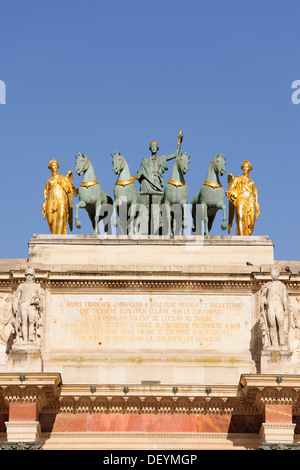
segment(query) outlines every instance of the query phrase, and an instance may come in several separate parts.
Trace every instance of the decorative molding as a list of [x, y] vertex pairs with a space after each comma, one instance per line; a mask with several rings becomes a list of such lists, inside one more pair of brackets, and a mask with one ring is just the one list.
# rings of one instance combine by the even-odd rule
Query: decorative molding
[[176, 291], [181, 292], [202, 292], [206, 291], [227, 293], [231, 292], [248, 293], [252, 292], [252, 281], [209, 280], [195, 280], [191, 279], [183, 280], [131, 280], [129, 279], [121, 280], [117, 278], [110, 280], [62, 280], [51, 280], [47, 283], [47, 287], [50, 291], [65, 290], [78, 292], [78, 290], [85, 291], [107, 292], [116, 291], [126, 291], [126, 293], [151, 291], [171, 293]]
[[234, 400], [225, 399], [220, 397], [213, 399], [205, 397], [195, 398], [191, 401], [190, 397], [165, 397], [155, 396], [141, 400], [140, 396], [130, 397], [119, 397], [112, 399], [109, 397], [96, 397], [92, 396], [79, 398], [78, 397], [68, 398], [61, 397], [59, 404], [55, 407], [45, 407], [42, 413], [69, 413], [73, 414], [88, 413], [125, 414], [191, 414], [202, 415], [206, 414], [215, 415], [255, 415], [260, 414], [255, 407], [250, 407], [242, 406]]
[[[126, 356], [124, 356], [124, 351], [116, 350], [109, 350], [98, 352], [87, 350], [85, 352], [85, 360], [93, 362], [94, 361], [100, 361], [115, 360], [127, 362], [130, 358], [130, 363], [139, 362], [142, 357], [145, 360], [154, 362], [157, 361], [161, 361], [162, 358], [179, 362], [183, 362], [193, 360], [195, 364], [190, 364], [198, 368], [201, 360], [207, 364], [211, 356], [213, 365], [224, 364], [227, 360], [229, 363], [233, 360], [242, 365], [246, 363], [248, 369], [251, 358], [249, 351], [239, 353], [238, 357], [232, 352], [228, 352], [224, 353], [216, 351], [211, 352], [204, 349], [201, 351], [200, 346], [198, 351], [183, 349], [185, 350], [171, 349], [165, 351], [133, 350], [126, 349]], [[58, 359], [63, 356], [67, 359], [74, 360], [76, 361], [77, 355], [74, 351], [56, 350], [50, 350], [52, 352], [44, 351], [43, 356], [44, 363]], [[78, 358], [82, 357], [82, 354], [78, 353]]]
[[[181, 291], [192, 292], [216, 292], [227, 293], [231, 292], [256, 294], [264, 283], [270, 280], [268, 273], [254, 273], [249, 272], [239, 273], [216, 272], [212, 273], [189, 271], [185, 272], [181, 270], [177, 272], [171, 271], [157, 272], [149, 271], [144, 272], [118, 271], [114, 270], [100, 272], [75, 274], [70, 272], [40, 271], [36, 270], [36, 282], [40, 283], [42, 288], [55, 292], [59, 290], [72, 292], [76, 290], [91, 292], [110, 292], [118, 290], [132, 292], [147, 291], [168, 292]], [[24, 280], [24, 272], [2, 273], [0, 280], [0, 292], [13, 292]], [[283, 279], [287, 287], [289, 293], [300, 293], [300, 277], [291, 274], [289, 279]], [[139, 279], [135, 278], [138, 273]]]
[[21, 374], [0, 374], [0, 402], [4, 412], [7, 413], [9, 403], [36, 403], [40, 412], [43, 408], [43, 407], [57, 401], [61, 388], [61, 378], [60, 374], [44, 374], [32, 373], [20, 375]]

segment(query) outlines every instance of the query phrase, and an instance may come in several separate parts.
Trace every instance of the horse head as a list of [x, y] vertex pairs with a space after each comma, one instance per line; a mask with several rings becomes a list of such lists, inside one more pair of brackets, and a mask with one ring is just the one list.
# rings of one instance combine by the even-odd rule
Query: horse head
[[219, 154], [215, 156], [213, 160], [214, 168], [215, 172], [222, 176], [226, 173], [226, 157], [223, 157], [223, 154]]
[[188, 170], [189, 166], [190, 155], [189, 157], [187, 154], [187, 152], [183, 152], [178, 156], [177, 161], [178, 165], [183, 174], [186, 174]]
[[76, 162], [76, 166], [75, 171], [77, 175], [81, 176], [83, 172], [86, 172], [88, 168], [88, 157], [84, 154], [79, 152], [78, 155], [79, 156], [75, 156]]
[[116, 151], [115, 150], [114, 154], [111, 154], [112, 158], [113, 168], [113, 170], [115, 174], [119, 174], [121, 170], [124, 166], [125, 160], [121, 153]]

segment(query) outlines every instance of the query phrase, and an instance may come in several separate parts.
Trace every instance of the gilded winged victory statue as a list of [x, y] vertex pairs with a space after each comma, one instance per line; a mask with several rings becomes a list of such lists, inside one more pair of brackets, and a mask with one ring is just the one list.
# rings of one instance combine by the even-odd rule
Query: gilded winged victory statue
[[234, 217], [236, 221], [236, 235], [245, 236], [251, 236], [253, 232], [255, 223], [260, 213], [260, 207], [258, 203], [258, 192], [253, 180], [249, 178], [249, 173], [253, 168], [251, 164], [248, 160], [244, 160], [241, 167], [243, 171], [243, 175], [235, 177], [231, 174], [228, 175], [228, 191], [225, 193], [229, 201], [229, 215], [228, 232], [230, 234]]
[[52, 173], [52, 177], [47, 181], [44, 190], [44, 200], [42, 209], [42, 213], [45, 219], [47, 217], [49, 228], [52, 234], [67, 234], [67, 220], [71, 232], [73, 228], [73, 195], [77, 195], [78, 190], [73, 187], [73, 175], [72, 171], [69, 171], [66, 176], [58, 174], [59, 163], [53, 158], [49, 163], [48, 166]]

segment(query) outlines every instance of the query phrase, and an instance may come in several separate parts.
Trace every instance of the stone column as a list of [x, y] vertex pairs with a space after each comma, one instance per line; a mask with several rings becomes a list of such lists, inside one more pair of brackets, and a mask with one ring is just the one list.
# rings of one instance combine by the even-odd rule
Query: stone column
[[8, 409], [8, 421], [5, 422], [7, 435], [7, 442], [1, 442], [2, 450], [13, 450], [42, 449], [42, 443], [40, 442], [41, 434], [41, 428], [39, 420], [39, 414], [45, 406], [55, 402], [60, 393], [61, 385], [61, 379], [60, 374], [34, 374], [4, 374], [0, 375], [0, 400]]
[[30, 403], [24, 402], [9, 403], [9, 421], [5, 423], [7, 431], [7, 441], [35, 442], [40, 440], [40, 435], [41, 431], [40, 424], [38, 418], [39, 413], [38, 410], [37, 402]]
[[265, 403], [264, 416], [264, 421], [262, 424], [260, 432], [260, 438], [261, 442], [266, 443], [271, 443], [292, 444], [294, 441], [294, 430], [296, 425], [292, 421], [292, 404], [283, 404], [277, 403], [273, 404]]
[[299, 444], [295, 443], [295, 439], [294, 434], [296, 425], [293, 421], [294, 406], [299, 402], [300, 394], [300, 383], [299, 376], [295, 375], [256, 374], [250, 375], [246, 374], [241, 376], [240, 386], [246, 403], [254, 408], [262, 417], [262, 423], [259, 435], [260, 445], [259, 449], [282, 449], [299, 448]]

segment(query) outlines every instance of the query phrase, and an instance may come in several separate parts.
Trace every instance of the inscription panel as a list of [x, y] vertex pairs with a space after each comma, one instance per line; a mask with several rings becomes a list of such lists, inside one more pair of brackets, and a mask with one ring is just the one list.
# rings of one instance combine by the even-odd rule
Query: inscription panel
[[46, 350], [102, 351], [111, 349], [126, 350], [158, 349], [163, 350], [171, 349], [222, 350], [231, 351], [248, 350], [250, 346], [252, 317], [251, 296], [217, 295], [152, 295], [136, 295], [111, 294], [102, 296], [91, 294], [52, 294], [50, 298], [47, 314], [47, 331], [45, 346]]

